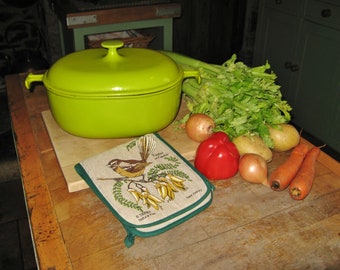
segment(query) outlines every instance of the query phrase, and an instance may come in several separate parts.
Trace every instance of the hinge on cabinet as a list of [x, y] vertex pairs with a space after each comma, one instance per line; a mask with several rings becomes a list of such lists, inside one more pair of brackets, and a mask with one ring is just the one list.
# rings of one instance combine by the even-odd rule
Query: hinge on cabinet
[[175, 6], [177, 7], [157, 7], [156, 12], [156, 16], [159, 17], [165, 17], [169, 16], [174, 17], [179, 17], [181, 14], [181, 7], [179, 6]]
[[67, 17], [66, 22], [67, 22], [67, 26], [72, 26], [79, 25], [90, 24], [97, 23], [97, 16], [95, 15], [89, 15], [85, 16], [77, 16]]
[[288, 61], [289, 62], [285, 62], [284, 65], [285, 68], [290, 70], [290, 71], [294, 72], [299, 70], [299, 66], [296, 64], [294, 64]]

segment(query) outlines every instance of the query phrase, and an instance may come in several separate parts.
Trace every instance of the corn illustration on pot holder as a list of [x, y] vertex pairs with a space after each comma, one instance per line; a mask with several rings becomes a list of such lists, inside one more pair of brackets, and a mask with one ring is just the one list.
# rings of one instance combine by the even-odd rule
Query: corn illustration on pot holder
[[127, 231], [127, 235], [124, 242], [127, 247], [131, 247], [134, 243], [135, 236], [145, 237], [154, 236], [168, 230], [192, 217], [207, 208], [211, 204], [214, 186], [174, 149], [156, 133], [145, 135], [113, 148], [95, 156], [91, 157], [76, 164], [75, 168], [77, 172], [86, 182], [89, 186], [119, 220]]

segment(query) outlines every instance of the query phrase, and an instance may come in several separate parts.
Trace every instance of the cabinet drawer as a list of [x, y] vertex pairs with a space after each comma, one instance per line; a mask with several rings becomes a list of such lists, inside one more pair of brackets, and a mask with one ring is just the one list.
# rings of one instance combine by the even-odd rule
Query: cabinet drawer
[[307, 4], [306, 11], [306, 18], [307, 18], [312, 21], [315, 22], [325, 25], [330, 26], [339, 30], [340, 30], [340, 5], [335, 5], [321, 1], [309, 0]]
[[293, 15], [302, 15], [303, 13], [304, 6], [306, 1], [304, 0], [300, 1], [302, 0], [297, 1], [295, 0], [264, 0], [266, 6], [269, 7], [277, 9], [281, 11], [286, 12]]

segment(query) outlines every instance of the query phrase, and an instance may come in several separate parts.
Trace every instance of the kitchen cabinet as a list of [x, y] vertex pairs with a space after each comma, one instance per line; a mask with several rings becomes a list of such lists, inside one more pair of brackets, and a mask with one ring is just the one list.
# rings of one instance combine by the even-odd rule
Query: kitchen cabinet
[[246, 8], [246, 0], [234, 0], [222, 1], [200, 0], [191, 1], [183, 0], [176, 0], [182, 7], [181, 18], [174, 18], [174, 25], [173, 50], [182, 54], [210, 63], [221, 64], [231, 57], [232, 54], [237, 52], [241, 49], [243, 36], [244, 18]]
[[324, 144], [338, 155], [340, 151], [340, 124], [340, 75], [340, 28], [340, 3], [335, 0], [326, 0], [322, 1], [310, 0], [297, 1], [291, 0], [260, 0], [259, 11], [253, 61], [254, 65], [261, 65], [268, 59], [272, 69], [278, 76], [277, 81], [281, 86], [283, 96], [293, 108], [292, 113], [292, 122]]

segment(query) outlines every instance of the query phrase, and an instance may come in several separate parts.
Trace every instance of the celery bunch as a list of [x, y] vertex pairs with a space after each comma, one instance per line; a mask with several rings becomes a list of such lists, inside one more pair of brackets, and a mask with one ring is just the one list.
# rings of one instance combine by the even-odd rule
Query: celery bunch
[[270, 66], [268, 62], [262, 66], [250, 67], [241, 62], [236, 62], [237, 58], [234, 53], [231, 58], [221, 65], [210, 64], [171, 52], [166, 52], [171, 58], [185, 69], [189, 68], [200, 70], [202, 81], [199, 85], [196, 80], [191, 78], [187, 79], [183, 82], [182, 90], [187, 99], [187, 105], [190, 112], [182, 121], [185, 122], [191, 113], [203, 113], [208, 115], [214, 119], [216, 126], [216, 131], [224, 131], [232, 139], [244, 134], [256, 134], [260, 136], [268, 147], [274, 147], [269, 134], [268, 126], [273, 126], [290, 121], [290, 116], [291, 106], [283, 99], [280, 90], [280, 86], [275, 83], [277, 77], [273, 72], [269, 72]]

